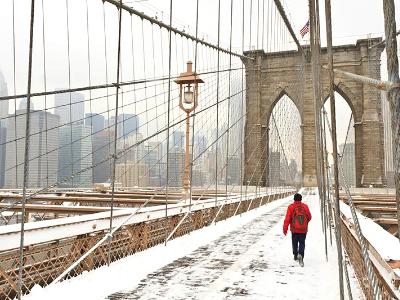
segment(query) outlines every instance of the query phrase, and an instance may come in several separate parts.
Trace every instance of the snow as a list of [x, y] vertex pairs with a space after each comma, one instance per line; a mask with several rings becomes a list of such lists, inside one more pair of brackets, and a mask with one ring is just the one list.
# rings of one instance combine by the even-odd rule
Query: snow
[[[85, 215], [69, 217], [43, 221], [26, 223], [25, 227], [24, 246], [41, 243], [94, 232], [109, 229], [109, 211]], [[114, 224], [119, 224], [125, 221], [129, 218], [129, 221], [125, 224], [131, 224], [165, 217], [165, 206], [153, 206], [143, 208], [131, 218], [129, 217], [136, 212], [138, 208], [132, 208], [116, 209], [114, 212]], [[20, 224], [11, 224], [13, 225], [0, 226], [0, 251], [8, 250], [18, 248], [20, 241]], [[168, 215], [176, 215], [188, 210], [189, 208], [188, 204], [181, 203], [168, 206]], [[215, 198], [210, 200], [198, 201], [191, 207], [192, 211], [215, 206]], [[223, 204], [240, 201], [240, 197], [235, 196], [229, 197], [220, 197], [219, 202]], [[253, 193], [247, 197], [254, 197]]]
[[[291, 202], [290, 198], [281, 199], [244, 214], [210, 226], [169, 242], [167, 246], [161, 245], [154, 247], [93, 271], [84, 273], [80, 276], [43, 288], [35, 286], [30, 294], [23, 298], [27, 300], [67, 299], [133, 299], [230, 299], [239, 296], [245, 299], [338, 299], [337, 264], [335, 246], [328, 248], [328, 262], [325, 261], [324, 242], [319, 215], [318, 196], [307, 196], [303, 199], [309, 204], [313, 216], [306, 242], [305, 267], [301, 268], [293, 259], [291, 252], [291, 243], [289, 235], [284, 237], [282, 233], [282, 224], [287, 205]], [[363, 299], [353, 273], [351, 272], [354, 299]]]
[[[108, 229], [110, 212], [101, 212], [92, 214], [26, 223], [25, 227], [24, 242], [24, 246], [52, 241], [61, 239]], [[114, 211], [114, 224], [133, 224], [165, 217], [165, 206], [159, 205], [160, 206], [143, 207], [137, 212], [138, 208], [119, 208]], [[20, 224], [0, 226], [0, 251], [4, 251], [18, 248], [20, 241]], [[181, 203], [168, 205], [168, 216], [177, 215], [186, 212], [190, 209], [193, 211], [214, 207], [216, 201], [214, 197], [206, 200], [195, 201], [190, 208], [188, 203]], [[248, 193], [247, 198], [237, 195], [225, 196], [217, 198], [218, 205], [238, 202], [242, 200], [251, 199], [255, 197], [256, 193]], [[262, 196], [267, 196], [275, 192], [273, 191], [266, 191], [257, 195]]]
[[[393, 260], [400, 260], [400, 244], [397, 238], [385, 230], [380, 226], [368, 218], [363, 216], [361, 213], [357, 212], [357, 214], [361, 228], [363, 234], [370, 244], [371, 244], [384, 260], [388, 261]], [[353, 222], [350, 207], [341, 201], [340, 206], [341, 211], [351, 223]]]

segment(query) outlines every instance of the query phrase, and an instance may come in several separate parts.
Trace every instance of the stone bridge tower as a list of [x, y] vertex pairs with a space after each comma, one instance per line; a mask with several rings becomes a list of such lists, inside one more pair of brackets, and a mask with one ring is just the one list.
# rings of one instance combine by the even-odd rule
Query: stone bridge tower
[[[302, 143], [302, 156], [303, 186], [317, 186], [316, 169], [316, 150], [315, 119], [310, 56], [310, 49], [305, 46], [306, 58], [296, 51], [268, 53], [259, 50], [246, 52], [245, 55], [255, 59], [244, 59], [246, 71], [246, 107], [247, 117], [245, 127], [246, 140], [245, 145], [245, 159], [244, 182], [254, 185], [260, 182], [264, 185], [268, 183], [268, 168], [263, 168], [268, 162], [269, 136], [268, 131], [269, 119], [274, 106], [285, 93], [296, 105], [301, 115]], [[381, 111], [381, 92], [374, 88], [344, 77], [335, 76], [335, 90], [347, 101], [353, 114], [355, 131], [355, 150], [356, 186], [380, 186], [385, 185], [383, 134], [383, 125]], [[374, 78], [380, 79], [380, 59], [383, 48], [380, 46], [370, 47], [378, 43], [381, 39], [365, 39], [357, 41], [355, 45], [334, 46], [334, 68], [349, 72]], [[321, 73], [321, 82], [323, 99], [327, 100], [329, 93], [329, 81], [328, 72], [323, 69]], [[327, 50], [322, 48], [321, 59], [322, 65], [327, 65]], [[341, 116], [337, 114], [337, 121], [341, 122]]]

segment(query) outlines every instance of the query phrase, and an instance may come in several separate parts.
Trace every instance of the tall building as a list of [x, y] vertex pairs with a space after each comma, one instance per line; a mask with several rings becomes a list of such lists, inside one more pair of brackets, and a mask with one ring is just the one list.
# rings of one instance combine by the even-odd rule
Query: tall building
[[71, 122], [74, 124], [83, 124], [84, 116], [84, 102], [85, 98], [83, 93], [72, 92], [68, 93], [55, 94], [55, 114], [60, 116], [60, 124], [70, 124]]
[[103, 130], [104, 128], [105, 120], [104, 116], [101, 115], [96, 113], [88, 113], [86, 114], [85, 115], [85, 124], [86, 126], [90, 126], [92, 127], [92, 131], [93, 133], [97, 133]]
[[2, 125], [2, 122], [0, 122], [0, 188], [3, 188], [5, 183], [5, 165], [6, 157], [7, 129], [6, 127]]
[[[21, 110], [26, 110], [27, 108], [27, 98], [25, 97], [23, 98], [22, 98], [19, 104], [18, 109]], [[30, 107], [30, 111], [34, 111], [34, 109], [35, 111], [34, 104], [31, 100]]]
[[[64, 126], [59, 129], [59, 138], [60, 142], [59, 157], [59, 180], [68, 179], [59, 186], [68, 187], [86, 188], [92, 186], [92, 169], [90, 168], [92, 165], [92, 150], [91, 127], [84, 125], [77, 124], [70, 126]], [[77, 172], [83, 172], [78, 174]]]
[[198, 187], [205, 186], [209, 184], [209, 180], [207, 172], [206, 173], [203, 169], [197, 168], [193, 168], [193, 173], [191, 177], [191, 185], [194, 186]]
[[227, 177], [228, 185], [236, 185], [240, 184], [241, 179], [240, 176], [241, 175], [240, 170], [240, 157], [237, 156], [237, 155], [233, 155], [229, 157], [228, 165], [227, 166], [228, 168], [227, 173]]
[[[297, 183], [298, 177], [297, 175], [298, 171], [297, 163], [296, 163], [295, 159], [291, 159], [288, 167], [289, 169], [290, 175], [289, 173], [289, 178], [290, 182], [292, 180]], [[290, 183], [289, 181], [288, 183]]]
[[[58, 150], [59, 142], [58, 133], [59, 117], [48, 112], [38, 110], [30, 112], [30, 131], [29, 154], [29, 168], [28, 187], [31, 188], [43, 187], [48, 185], [57, 181], [58, 155]], [[6, 168], [5, 183], [5, 187], [10, 188], [23, 188], [23, 176], [25, 153], [25, 133], [26, 109], [23, 110], [17, 110], [15, 115], [11, 115], [7, 124], [8, 131], [7, 138], [6, 159], [5, 170]]]
[[117, 150], [122, 153], [119, 159], [120, 163], [129, 161], [134, 162], [139, 162], [143, 161], [145, 154], [145, 149], [143, 141], [143, 135], [139, 133], [135, 133], [137, 134], [130, 135], [124, 138], [119, 138], [117, 142]]
[[185, 136], [184, 132], [180, 131], [174, 131], [172, 134], [172, 141], [171, 139], [170, 149], [176, 149], [176, 151], [183, 151], [185, 146]]
[[148, 166], [149, 172], [149, 185], [152, 186], [161, 186], [163, 173], [162, 166], [161, 150], [161, 146], [162, 144], [158, 142], [149, 142], [148, 144], [144, 146], [145, 148], [144, 163]]
[[[229, 135], [229, 153], [240, 156], [242, 144], [243, 144], [243, 134], [244, 124], [242, 98], [243, 95], [238, 90], [236, 95], [231, 98], [230, 113], [230, 124], [231, 128], [229, 130], [230, 134]], [[240, 87], [239, 83], [236, 87]], [[235, 94], [233, 90], [231, 94]]]
[[195, 135], [194, 138], [194, 153], [195, 157], [201, 156], [199, 157], [202, 158], [203, 158], [205, 154], [206, 153], [204, 153], [207, 148], [207, 138], [203, 135]]
[[355, 144], [353, 143], [347, 143], [346, 146], [343, 144], [339, 145], [339, 153], [344, 155], [339, 159], [339, 166], [342, 169], [345, 180], [344, 182], [342, 174], [340, 171], [339, 174], [339, 183], [342, 187], [345, 183], [349, 186], [355, 186], [356, 184], [356, 179], [355, 156]]
[[92, 136], [92, 159], [93, 163], [92, 176], [92, 183], [102, 183], [109, 182], [111, 177], [111, 166], [112, 160], [108, 159], [113, 151], [112, 142], [114, 138], [114, 132], [109, 130], [104, 130], [97, 133]]
[[183, 151], [172, 151], [169, 153], [168, 172], [168, 182], [170, 186], [177, 187], [181, 187], [184, 173], [184, 167], [185, 155]]
[[120, 163], [116, 164], [116, 182], [121, 182], [123, 187], [147, 187], [149, 184], [149, 171], [148, 166], [144, 163], [126, 162], [128, 163]]
[[[8, 113], [9, 109], [9, 100], [0, 100], [0, 188], [4, 187], [5, 179], [5, 170], [6, 150], [7, 122]], [[4, 96], [8, 96], [8, 90], [6, 81], [4, 76], [0, 70], [0, 97]]]
[[[5, 122], [5, 118], [8, 117], [9, 107], [9, 101], [7, 100], [0, 100], [0, 122]], [[7, 84], [5, 80], [5, 78], [2, 72], [0, 70], [0, 97], [4, 96], [8, 96], [8, 89]]]
[[[138, 131], [139, 125], [139, 118], [137, 115], [133, 114], [119, 114], [118, 116], [118, 120], [117, 125], [118, 135], [117, 133], [118, 138], [122, 137], [127, 137], [131, 135], [136, 135]], [[108, 125], [111, 130], [114, 130], [115, 120], [115, 116], [112, 116], [108, 121]]]
[[139, 118], [137, 115], [133, 114], [123, 114], [119, 116], [123, 123], [123, 128], [122, 133], [123, 131], [123, 136], [126, 137], [129, 135], [136, 134], [137, 130], [138, 132], [139, 124]]
[[280, 167], [281, 169], [280, 161], [281, 157], [280, 156], [280, 152], [270, 151], [269, 153], [269, 157], [268, 161], [269, 165], [269, 170], [268, 177], [269, 185], [267, 186], [280, 186], [281, 184], [281, 172]]

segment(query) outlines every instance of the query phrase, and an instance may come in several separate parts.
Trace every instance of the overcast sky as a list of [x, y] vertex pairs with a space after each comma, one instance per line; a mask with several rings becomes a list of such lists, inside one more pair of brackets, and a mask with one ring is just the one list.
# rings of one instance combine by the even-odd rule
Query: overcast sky
[[[44, 91], [43, 56], [43, 19], [45, 24], [44, 34], [46, 45], [46, 56], [47, 90], [53, 90], [57, 88], [88, 86], [88, 67], [86, 3], [88, 4], [91, 70], [91, 84], [105, 84], [104, 50], [107, 49], [108, 65], [108, 82], [114, 82], [116, 77], [116, 49], [118, 17], [117, 10], [107, 2], [104, 6], [105, 18], [103, 18], [103, 5], [101, 0], [36, 0], [33, 78], [33, 91]], [[273, 0], [221, 0], [221, 30], [220, 45], [229, 49], [230, 41], [230, 19], [231, 3], [233, 3], [232, 48], [240, 53], [242, 47], [242, 25], [244, 25], [244, 48], [263, 48], [267, 50], [281, 50], [294, 49], [294, 45], [276, 12]], [[14, 64], [13, 33], [15, 33], [15, 61], [16, 79], [15, 90], [17, 94], [26, 92], [30, 0], [0, 0], [0, 69], [4, 74], [8, 84], [10, 95], [14, 92], [13, 76]], [[129, 65], [131, 61], [130, 44], [133, 40], [135, 49], [136, 78], [148, 78], [150, 70], [154, 67], [155, 74], [166, 75], [168, 33], [151, 26], [137, 17], [133, 17], [133, 35], [126, 28], [130, 27], [130, 18], [127, 14], [123, 20], [123, 30], [122, 53], [124, 65]], [[336, 0], [332, 2], [333, 28], [334, 45], [353, 43], [360, 38], [384, 35], [382, 0]], [[216, 45], [218, 34], [218, 0], [199, 0], [199, 37]], [[196, 22], [196, 0], [173, 0], [173, 27], [195, 34]], [[170, 0], [149, 0], [147, 1], [123, 1], [135, 8], [157, 18], [169, 24]], [[308, 0], [285, 0], [284, 5], [297, 35], [308, 19]], [[181, 72], [186, 59], [194, 59], [193, 45], [184, 54], [182, 42], [182, 57], [177, 57], [174, 66], [173, 74]], [[350, 114], [344, 102], [339, 99], [338, 112], [345, 121], [338, 123], [344, 128], [339, 128], [339, 134], [345, 132]], [[66, 2], [69, 8], [71, 84], [69, 84], [68, 71]], [[325, 34], [324, 1], [320, 0], [321, 4], [321, 37], [324, 46]], [[396, 22], [400, 23], [400, 3], [396, 0]], [[132, 80], [131, 70], [123, 70], [123, 79]], [[13, 2], [15, 6], [15, 32], [12, 25]], [[92, 110], [103, 111], [105, 105], [100, 103]], [[104, 47], [104, 26], [106, 27], [107, 47]], [[309, 34], [304, 39], [300, 39], [301, 43], [308, 44]], [[173, 42], [177, 50], [181, 41], [175, 39]], [[154, 60], [151, 56], [152, 49], [156, 49]], [[144, 62], [147, 62], [146, 75], [143, 69]], [[202, 62], [204, 69], [211, 66]], [[161, 53], [162, 43], [165, 50]], [[160, 67], [161, 59], [165, 64]], [[35, 107], [40, 108], [42, 101]]]

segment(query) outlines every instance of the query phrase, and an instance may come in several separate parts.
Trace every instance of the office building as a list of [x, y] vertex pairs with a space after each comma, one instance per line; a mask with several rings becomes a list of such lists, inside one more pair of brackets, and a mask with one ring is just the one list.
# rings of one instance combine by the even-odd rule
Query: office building
[[59, 157], [59, 180], [67, 180], [59, 186], [65, 187], [84, 188], [88, 188], [92, 186], [92, 146], [91, 129], [89, 126], [78, 124], [70, 126], [64, 126], [59, 129], [59, 138], [60, 142]]
[[[58, 133], [59, 117], [48, 112], [38, 110], [30, 112], [30, 129], [29, 152], [29, 165], [28, 188], [35, 188], [44, 187], [57, 181], [58, 157], [59, 138]], [[26, 109], [23, 110], [17, 110], [15, 114], [11, 115], [7, 123], [7, 140], [5, 172], [5, 187], [10, 188], [23, 188], [24, 161], [25, 159], [26, 113]]]

